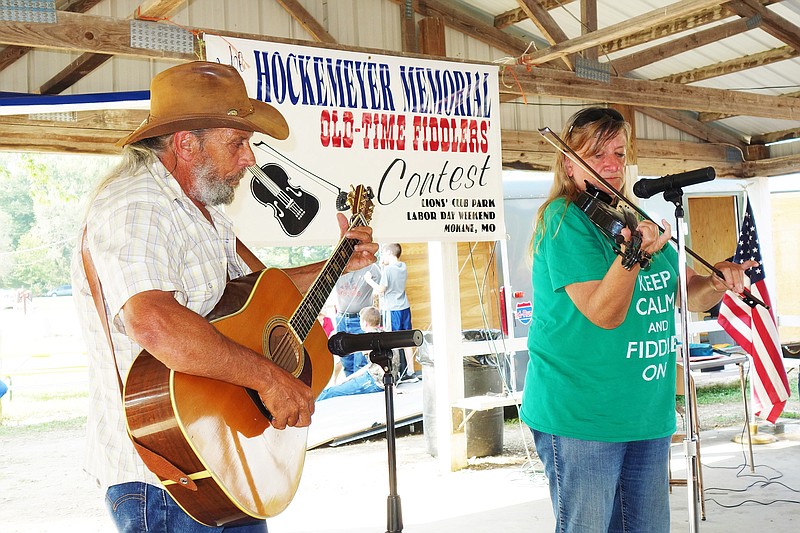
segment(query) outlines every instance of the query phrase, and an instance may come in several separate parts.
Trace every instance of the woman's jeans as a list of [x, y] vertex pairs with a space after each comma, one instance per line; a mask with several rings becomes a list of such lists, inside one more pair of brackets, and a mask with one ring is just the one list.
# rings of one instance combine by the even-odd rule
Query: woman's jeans
[[157, 533], [203, 533], [220, 532], [243, 533], [267, 533], [266, 522], [260, 521], [252, 525], [221, 527], [209, 527], [195, 521], [180, 508], [164, 489], [140, 482], [130, 482], [109, 487], [106, 493], [106, 505], [119, 532], [130, 533], [150, 532]]
[[557, 533], [600, 533], [613, 532], [636, 533], [669, 533], [670, 523], [668, 472], [670, 437], [650, 440], [613, 443], [566, 438], [533, 430], [536, 449], [545, 469], [555, 516]]

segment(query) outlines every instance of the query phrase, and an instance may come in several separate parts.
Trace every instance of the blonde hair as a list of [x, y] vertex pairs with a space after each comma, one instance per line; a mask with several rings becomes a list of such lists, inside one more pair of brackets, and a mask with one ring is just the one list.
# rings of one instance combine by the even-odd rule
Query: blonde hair
[[367, 306], [369, 307], [362, 308], [360, 312], [359, 311], [360, 320], [364, 322], [368, 326], [374, 328], [378, 328], [381, 322], [381, 318], [380, 311], [376, 308], [372, 306]]
[[[561, 139], [577, 153], [591, 153], [621, 133], [625, 134], [627, 148], [630, 141], [631, 127], [624, 119], [620, 113], [613, 109], [601, 107], [589, 107], [581, 110], [570, 117], [561, 133]], [[539, 239], [544, 235], [545, 230], [544, 213], [551, 202], [558, 198], [565, 198], [567, 204], [576, 200], [580, 191], [574, 179], [567, 173], [567, 158], [561, 151], [557, 151], [553, 169], [554, 178], [548, 197], [538, 210], [529, 247], [529, 255], [531, 259], [538, 246]]]

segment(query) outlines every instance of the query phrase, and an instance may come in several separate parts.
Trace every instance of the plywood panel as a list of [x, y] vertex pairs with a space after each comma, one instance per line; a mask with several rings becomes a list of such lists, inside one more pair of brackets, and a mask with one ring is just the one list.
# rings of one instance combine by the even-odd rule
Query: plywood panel
[[[499, 328], [498, 284], [495, 259], [492, 250], [495, 243], [489, 241], [481, 243], [459, 243], [458, 250], [460, 271], [459, 280], [461, 299], [461, 317], [463, 329], [475, 329], [484, 327], [484, 313], [490, 328]], [[402, 260], [406, 262], [408, 270], [408, 279], [406, 289], [411, 306], [413, 327], [417, 329], [429, 330], [431, 324], [428, 265], [428, 247], [426, 243], [403, 244]]]
[[[735, 252], [738, 238], [738, 225], [735, 202], [735, 198], [731, 196], [716, 196], [714, 197], [692, 197], [688, 199], [688, 219], [690, 234], [689, 245], [692, 250], [712, 265], [733, 256]], [[707, 275], [710, 271], [701, 263], [695, 261], [689, 256], [689, 264], [700, 274]]]
[[[768, 269], [767, 274], [771, 271], [775, 271], [777, 282], [777, 302], [776, 309], [778, 315], [800, 315], [800, 285], [797, 281], [797, 274], [800, 270], [800, 252], [798, 246], [800, 239], [800, 218], [798, 214], [800, 210], [800, 193], [777, 193], [770, 196], [771, 200], [772, 220], [772, 235], [775, 254], [775, 265], [765, 265]], [[781, 343], [800, 341], [800, 327], [779, 327]]]

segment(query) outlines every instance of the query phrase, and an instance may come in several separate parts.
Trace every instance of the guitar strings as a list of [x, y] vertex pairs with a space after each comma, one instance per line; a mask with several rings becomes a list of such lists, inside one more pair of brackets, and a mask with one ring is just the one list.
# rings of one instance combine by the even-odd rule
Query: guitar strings
[[[296, 371], [303, 356], [302, 342], [310, 332], [317, 317], [328, 297], [322, 298], [320, 286], [324, 280], [331, 288], [342, 272], [354, 251], [356, 240], [343, 237], [331, 257], [325, 265], [298, 308], [288, 321], [291, 329], [281, 336], [274, 350], [270, 349], [273, 361], [285, 370]], [[349, 229], [366, 223], [362, 214], [358, 213], [351, 222]], [[305, 301], [310, 301], [316, 309], [314, 313], [303, 311]], [[294, 368], [287, 368], [288, 359], [293, 359]], [[295, 338], [291, 331], [297, 332], [299, 339]], [[302, 339], [299, 343], [295, 341]]]

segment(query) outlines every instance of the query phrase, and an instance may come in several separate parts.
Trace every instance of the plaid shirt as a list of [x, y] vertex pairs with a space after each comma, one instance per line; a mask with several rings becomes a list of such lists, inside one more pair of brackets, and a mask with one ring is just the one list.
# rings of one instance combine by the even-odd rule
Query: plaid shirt
[[93, 201], [88, 212], [86, 237], [102, 288], [116, 355], [117, 369], [94, 304], [78, 250], [73, 260], [72, 273], [75, 301], [89, 357], [90, 410], [87, 425], [88, 440], [85, 468], [101, 488], [130, 481], [141, 481], [159, 485], [158, 478], [147, 469], [139, 458], [128, 437], [117, 376], [125, 376], [141, 347], [126, 336], [121, 315], [122, 306], [134, 295], [143, 291], [156, 290], [173, 292], [178, 302], [201, 315], [206, 315], [220, 299], [227, 280], [246, 274], [249, 270], [238, 257], [235, 250], [235, 237], [231, 221], [219, 210], [209, 207], [214, 224], [210, 224], [182, 190], [177, 182], [159, 162], [133, 176], [124, 176], [111, 181]]

